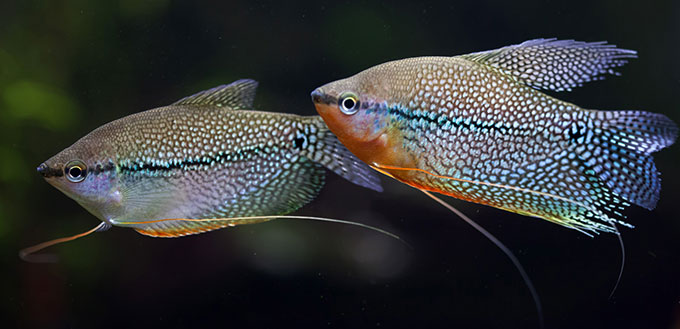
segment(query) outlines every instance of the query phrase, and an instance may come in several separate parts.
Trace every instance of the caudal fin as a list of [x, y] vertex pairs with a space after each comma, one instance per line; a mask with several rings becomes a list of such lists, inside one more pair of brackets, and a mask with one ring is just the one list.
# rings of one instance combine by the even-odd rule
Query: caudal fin
[[588, 167], [592, 169], [595, 176], [600, 178], [612, 192], [630, 202], [651, 210], [655, 207], [659, 198], [661, 187], [659, 173], [655, 165], [651, 154], [673, 144], [678, 135], [678, 127], [673, 121], [661, 114], [639, 111], [620, 111], [616, 112], [602, 111], [593, 112], [595, 130], [591, 140], [582, 145], [576, 147], [579, 155]]

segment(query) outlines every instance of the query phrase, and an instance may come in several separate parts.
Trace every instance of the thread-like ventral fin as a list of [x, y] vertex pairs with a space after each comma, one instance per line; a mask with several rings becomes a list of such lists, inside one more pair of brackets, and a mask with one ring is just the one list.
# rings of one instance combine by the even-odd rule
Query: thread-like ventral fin
[[[234, 226], [244, 224], [252, 224], [259, 223], [275, 219], [291, 219], [306, 220], [349, 225], [367, 229], [387, 236], [395, 239], [411, 248], [405, 241], [395, 234], [380, 228], [366, 224], [339, 219], [310, 216], [294, 216], [281, 215], [279, 216], [260, 216], [207, 219], [166, 219], [135, 222], [127, 222], [126, 225], [145, 225], [145, 228], [135, 228], [139, 233], [150, 236], [157, 237], [177, 237], [192, 234], [202, 233], [210, 230], [226, 226]], [[197, 224], [199, 226], [206, 225], [202, 229], [188, 228], [180, 229], [173, 231], [167, 228], [163, 229], [148, 229], [151, 227], [167, 223], [172, 227], [177, 227], [178, 223], [183, 226], [191, 226]], [[214, 225], [222, 221], [226, 225]]]
[[181, 99], [171, 105], [212, 105], [220, 107], [225, 107], [233, 109], [252, 109], [258, 83], [254, 80], [248, 79], [242, 79], [227, 85], [221, 85], [214, 88], [202, 91], [190, 96]]
[[619, 75], [613, 70], [627, 63], [628, 59], [637, 57], [637, 53], [633, 50], [621, 49], [604, 42], [583, 42], [571, 40], [559, 40], [552, 39], [534, 39], [519, 44], [488, 51], [474, 53], [460, 56], [466, 59], [496, 68], [514, 77], [527, 85], [537, 89], [557, 91], [569, 91], [588, 82], [603, 79], [605, 74]]
[[53, 263], [57, 261], [57, 256], [50, 254], [35, 255], [36, 252], [54, 245], [75, 240], [76, 239], [86, 236], [95, 232], [102, 232], [111, 228], [111, 224], [107, 222], [102, 221], [95, 227], [85, 232], [71, 236], [51, 240], [20, 250], [19, 257], [23, 260], [28, 262], [43, 263]]

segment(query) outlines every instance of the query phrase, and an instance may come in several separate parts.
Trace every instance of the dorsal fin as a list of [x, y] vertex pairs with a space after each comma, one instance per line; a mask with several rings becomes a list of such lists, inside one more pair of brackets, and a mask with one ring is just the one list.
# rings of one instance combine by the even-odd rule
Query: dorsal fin
[[212, 105], [222, 107], [227, 107], [235, 109], [250, 109], [252, 108], [255, 95], [258, 84], [255, 80], [247, 79], [241, 79], [227, 85], [221, 85], [214, 88], [202, 91], [190, 96], [181, 99], [171, 105]]
[[604, 42], [593, 42], [589, 43], [571, 40], [558, 40], [554, 39], [540, 39], [530, 40], [520, 44], [505, 47], [498, 49], [459, 56], [466, 59], [490, 66], [501, 70], [533, 88], [557, 91], [569, 91], [573, 88], [581, 86], [587, 82], [604, 79], [603, 74], [619, 75], [613, 69], [622, 66], [626, 63], [628, 58], [637, 58], [636, 51], [617, 48]]

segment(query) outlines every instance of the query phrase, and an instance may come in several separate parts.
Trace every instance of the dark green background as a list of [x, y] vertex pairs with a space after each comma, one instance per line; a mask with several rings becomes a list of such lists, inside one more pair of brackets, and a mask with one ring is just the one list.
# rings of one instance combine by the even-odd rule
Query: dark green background
[[[280, 1], [273, 2], [107, 1], [72, 0], [68, 1], [3, 1], [0, 5], [0, 302], [3, 326], [35, 328], [155, 327], [360, 327], [535, 328], [538, 320], [529, 293], [508, 259], [479, 233], [417, 191], [384, 178], [385, 192], [380, 194], [353, 185], [330, 174], [321, 196], [297, 213], [351, 219], [383, 227], [402, 236], [415, 248], [411, 251], [384, 236], [352, 227], [297, 221], [282, 221], [241, 227], [179, 239], [152, 239], [121, 227], [50, 249], [62, 259], [57, 264], [32, 264], [19, 261], [18, 249], [52, 238], [79, 233], [96, 225], [98, 220], [36, 175], [34, 167], [94, 128], [122, 116], [169, 103], [200, 90], [248, 76], [261, 82], [256, 107], [269, 111], [315, 115], [309, 94], [315, 87], [388, 60], [421, 55], [453, 55], [495, 48], [539, 37], [609, 42], [639, 51], [639, 58], [620, 70], [624, 75], [556, 96], [591, 109], [643, 109], [663, 113], [680, 123], [680, 64], [680, 1], [488, 1], [435, 3]], [[547, 328], [680, 328], [680, 221], [677, 210], [680, 178], [677, 171], [680, 145], [658, 153], [656, 162], [663, 175], [663, 192], [657, 209], [651, 212], [634, 208], [628, 218], [637, 228], [623, 230], [628, 259], [620, 287], [612, 300], [607, 298], [618, 273], [620, 253], [617, 239], [612, 234], [591, 238], [546, 222], [456, 200], [448, 200], [504, 241], [522, 260], [543, 300]]]

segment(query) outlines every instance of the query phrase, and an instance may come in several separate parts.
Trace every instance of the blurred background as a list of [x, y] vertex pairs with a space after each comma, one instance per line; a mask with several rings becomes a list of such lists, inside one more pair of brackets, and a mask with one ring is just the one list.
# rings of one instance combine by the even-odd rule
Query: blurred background
[[[619, 70], [624, 75], [589, 84], [570, 93], [552, 94], [591, 109], [642, 109], [662, 113], [680, 123], [680, 1], [446, 1], [442, 2], [248, 1], [10, 1], [0, 3], [0, 291], [0, 314], [9, 328], [174, 327], [388, 327], [537, 328], [537, 317], [531, 297], [515, 268], [498, 248], [455, 216], [419, 192], [384, 177], [385, 192], [378, 193], [355, 186], [329, 173], [321, 195], [296, 213], [353, 220], [384, 228], [403, 237], [414, 249], [376, 233], [354, 227], [301, 221], [276, 221], [177, 239], [151, 239], [128, 229], [116, 228], [49, 249], [61, 258], [56, 264], [33, 264], [19, 261], [17, 250], [46, 240], [82, 232], [99, 223], [92, 215], [45, 182], [35, 171], [36, 166], [100, 125], [129, 114], [167, 104], [198, 91], [241, 78], [261, 81], [256, 106], [260, 110], [315, 115], [309, 94], [313, 88], [389, 60], [426, 55], [454, 55], [496, 48], [540, 37], [609, 42], [639, 52], [639, 58]], [[680, 328], [680, 220], [678, 210], [680, 144], [656, 154], [656, 163], [663, 176], [662, 197], [655, 211], [632, 208], [628, 218], [637, 228], [622, 230], [627, 252], [626, 268], [615, 296], [607, 299], [619, 271], [621, 253], [614, 234], [592, 238], [550, 223], [452, 199], [447, 200], [493, 233], [515, 252], [533, 280], [542, 299], [547, 328]]]

